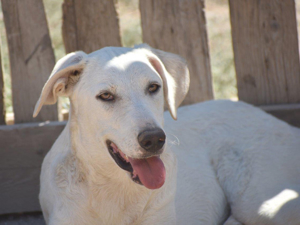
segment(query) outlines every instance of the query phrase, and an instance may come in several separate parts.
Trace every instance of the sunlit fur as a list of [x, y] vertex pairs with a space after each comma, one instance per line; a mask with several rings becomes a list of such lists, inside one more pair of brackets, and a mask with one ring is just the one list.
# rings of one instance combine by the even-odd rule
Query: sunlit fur
[[[47, 155], [42, 165], [40, 201], [46, 223], [52, 225], [111, 225], [154, 224], [185, 225], [252, 224], [300, 224], [300, 202], [297, 194], [300, 190], [300, 131], [252, 106], [241, 102], [221, 101], [211, 101], [180, 108], [176, 114], [176, 109], [184, 97], [188, 88], [188, 74], [185, 62], [173, 54], [161, 52], [144, 45], [133, 48], [105, 48], [88, 55], [82, 52], [71, 53], [58, 62], [43, 90], [35, 111], [36, 116], [43, 104], [54, 104], [59, 96], [69, 96], [71, 104], [69, 120], [64, 130]], [[166, 182], [160, 189], [150, 190], [132, 181], [128, 173], [118, 166], [109, 154], [105, 140], [110, 139], [128, 156], [138, 158], [144, 154], [137, 141], [138, 133], [146, 127], [162, 127], [167, 135], [167, 142], [161, 156], [166, 168]], [[103, 91], [108, 91], [115, 96], [115, 100], [111, 102], [100, 101], [97, 97]], [[151, 95], [147, 92], [148, 84], [153, 81], [162, 86], [158, 93]], [[268, 214], [270, 198], [273, 202], [281, 202], [279, 207], [269, 207], [272, 212]], [[164, 111], [164, 98], [173, 116]], [[81, 71], [77, 78], [71, 75], [74, 70]], [[281, 193], [287, 193], [293, 193], [292, 197]], [[280, 201], [272, 200], [280, 196]], [[178, 121], [173, 120], [177, 115]]]

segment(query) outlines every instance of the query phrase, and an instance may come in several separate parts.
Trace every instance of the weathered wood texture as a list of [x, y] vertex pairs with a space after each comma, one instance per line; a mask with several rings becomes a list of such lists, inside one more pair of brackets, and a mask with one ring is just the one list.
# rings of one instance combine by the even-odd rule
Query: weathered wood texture
[[294, 103], [300, 103], [300, 71], [297, 32], [297, 28], [295, 10], [295, 0], [254, 0], [248, 1], [242, 0], [238, 1], [234, 0], [230, 0], [230, 10], [235, 64], [239, 99], [256, 105]]
[[[0, 152], [0, 204], [0, 214], [23, 212], [39, 211], [40, 208], [38, 200], [39, 186], [39, 180], [40, 170], [43, 159], [56, 139], [64, 128], [67, 122], [49, 122], [47, 123], [32, 123], [7, 126], [4, 125], [0, 126], [0, 141], [1, 145]], [[288, 104], [290, 105], [270, 106], [260, 107], [267, 112], [291, 124], [292, 125], [300, 127], [300, 104]]]
[[209, 54], [207, 33], [206, 30], [206, 23], [204, 11], [204, 0], [140, 0], [140, 7], [143, 35], [143, 41], [153, 47], [178, 54], [187, 60], [191, 78], [190, 89], [183, 103], [184, 104], [190, 104], [201, 101], [213, 99], [213, 93]]
[[261, 106], [260, 108], [267, 112], [267, 113], [271, 114], [279, 119], [280, 119], [292, 125], [300, 128], [300, 104], [286, 104], [282, 105], [273, 105]]
[[1, 0], [7, 36], [9, 51], [12, 82], [13, 104], [15, 119], [15, 123], [34, 121], [57, 120], [57, 106], [46, 106], [35, 119], [32, 116], [34, 107], [44, 84], [48, 78], [54, 66], [55, 60], [50, 38], [42, 0], [24, 0], [20, 1], [16, 0]]
[[67, 53], [79, 50], [89, 53], [107, 46], [121, 46], [121, 41], [119, 28], [118, 17], [115, 7], [114, 1], [110, 0], [89, 0], [87, 5], [86, 0], [64, 0], [63, 7], [63, 39], [65, 47]]
[[5, 124], [5, 110], [4, 93], [4, 85], [3, 76], [1, 58], [1, 50], [0, 53], [0, 125]]
[[66, 122], [50, 122], [48, 123], [33, 123], [5, 126], [4, 125], [0, 126], [0, 141], [1, 145], [0, 152], [0, 214], [22, 212], [39, 211], [40, 209], [38, 199], [40, 170], [43, 159], [51, 147], [54, 142], [65, 126]]

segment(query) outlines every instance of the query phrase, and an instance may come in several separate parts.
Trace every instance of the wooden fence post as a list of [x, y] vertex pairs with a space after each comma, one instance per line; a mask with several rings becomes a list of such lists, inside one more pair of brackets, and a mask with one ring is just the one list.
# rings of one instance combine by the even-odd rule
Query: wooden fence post
[[4, 83], [3, 78], [2, 65], [1, 54], [1, 50], [0, 53], [0, 125], [6, 124], [5, 123], [5, 110], [4, 93]]
[[243, 0], [229, 0], [235, 63], [237, 78], [238, 93], [239, 99], [257, 105], [289, 103], [300, 103], [300, 71], [296, 20], [295, 9], [295, 0], [253, 0], [249, 1]]
[[32, 116], [35, 104], [39, 97], [42, 88], [49, 76], [54, 66], [55, 60], [50, 38], [42, 0], [24, 0], [20, 1], [16, 0], [1, 0], [9, 50], [11, 74], [12, 78], [12, 88], [13, 104], [15, 119], [15, 123], [29, 122], [34, 121], [57, 120], [57, 106], [47, 106], [42, 110], [37, 118], [33, 119]]
[[206, 23], [204, 9], [204, 0], [140, 0], [140, 8], [142, 25], [143, 41], [153, 47], [166, 51], [172, 52], [180, 55], [187, 60], [191, 78], [190, 89], [183, 104], [189, 104], [206, 100], [213, 99], [213, 94], [210, 63], [209, 56], [208, 41], [206, 29]]
[[79, 50], [85, 51], [87, 53], [94, 51], [107, 46], [121, 46], [121, 42], [120, 35], [117, 12], [116, 11], [114, 1], [110, 0], [89, 0], [88, 5], [85, 0], [64, 0], [63, 7], [63, 37], [65, 48], [67, 53]]

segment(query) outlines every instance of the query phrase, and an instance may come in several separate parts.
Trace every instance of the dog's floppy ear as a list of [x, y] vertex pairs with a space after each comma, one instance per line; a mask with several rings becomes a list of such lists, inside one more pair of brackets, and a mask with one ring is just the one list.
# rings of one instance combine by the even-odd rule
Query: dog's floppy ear
[[184, 99], [188, 91], [190, 82], [189, 72], [186, 61], [178, 55], [151, 48], [151, 47], [146, 44], [142, 44], [135, 47], [138, 48], [144, 48], [150, 50], [151, 54], [147, 55], [148, 59], [153, 67], [158, 72], [161, 77], [163, 81], [164, 89], [164, 93], [167, 104], [172, 117], [176, 120], [177, 118], [177, 109]]
[[42, 91], [39, 99], [36, 104], [33, 115], [33, 118], [37, 116], [43, 105], [47, 105], [56, 104], [58, 96], [69, 96], [74, 85], [79, 79], [79, 76], [82, 72], [86, 64], [87, 60], [87, 54], [81, 51], [77, 51], [79, 52], [70, 53], [58, 61], [55, 66], [49, 78], [45, 84]]

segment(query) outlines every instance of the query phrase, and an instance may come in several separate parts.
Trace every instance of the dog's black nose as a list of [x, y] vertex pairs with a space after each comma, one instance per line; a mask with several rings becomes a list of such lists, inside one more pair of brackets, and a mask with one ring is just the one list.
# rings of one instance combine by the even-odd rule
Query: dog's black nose
[[166, 136], [163, 130], [159, 128], [155, 128], [157, 129], [146, 130], [142, 131], [138, 136], [138, 141], [141, 147], [147, 151], [152, 152], [156, 152], [160, 150], [163, 146], [165, 142]]

